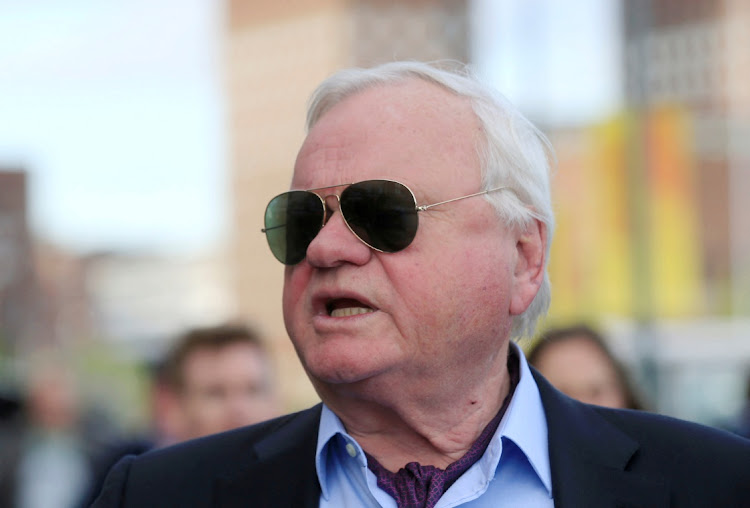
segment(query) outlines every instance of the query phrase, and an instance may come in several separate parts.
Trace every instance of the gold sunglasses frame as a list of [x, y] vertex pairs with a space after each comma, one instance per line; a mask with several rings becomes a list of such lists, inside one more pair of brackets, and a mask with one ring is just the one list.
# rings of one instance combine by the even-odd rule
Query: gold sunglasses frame
[[[395, 180], [385, 179], [371, 179], [358, 182], [340, 184], [308, 189], [296, 190], [292, 190], [279, 194], [270, 200], [268, 204], [277, 198], [290, 192], [308, 192], [316, 196], [321, 202], [324, 211], [322, 223], [318, 232], [325, 226], [328, 220], [328, 207], [325, 201], [330, 197], [335, 197], [340, 208], [340, 194], [329, 194], [322, 196], [315, 191], [335, 188], [340, 187], [347, 187], [359, 183], [374, 181], [388, 182], [397, 184], [408, 190], [414, 203], [416, 212], [423, 212], [435, 207], [449, 203], [469, 198], [474, 197], [509, 188], [508, 186], [500, 186], [475, 193], [458, 197], [435, 203], [423, 205], [418, 205], [416, 197], [413, 191], [406, 185]], [[342, 218], [347, 227], [354, 236], [364, 244], [370, 248], [378, 252], [391, 253], [377, 248], [371, 245], [360, 237], [351, 227], [343, 213]], [[262, 228], [260, 232], [265, 233], [270, 230], [285, 226], [283, 225], [266, 228]]]

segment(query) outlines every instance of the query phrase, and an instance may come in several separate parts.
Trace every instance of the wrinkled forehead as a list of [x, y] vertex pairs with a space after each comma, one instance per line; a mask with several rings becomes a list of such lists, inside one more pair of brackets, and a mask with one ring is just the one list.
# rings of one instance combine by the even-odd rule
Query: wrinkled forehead
[[412, 178], [445, 177], [439, 172], [443, 162], [450, 161], [455, 172], [470, 173], [479, 170], [478, 146], [481, 129], [469, 102], [439, 86], [416, 78], [394, 84], [376, 85], [347, 97], [326, 111], [311, 129], [300, 150], [296, 161], [292, 188], [298, 189], [358, 181], [369, 178], [386, 178], [401, 181]]

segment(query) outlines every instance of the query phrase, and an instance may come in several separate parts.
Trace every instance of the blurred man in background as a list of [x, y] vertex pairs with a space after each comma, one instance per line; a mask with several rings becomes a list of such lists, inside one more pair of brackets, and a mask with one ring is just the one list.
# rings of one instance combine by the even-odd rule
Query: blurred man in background
[[256, 331], [248, 326], [236, 325], [221, 325], [191, 329], [180, 335], [164, 358], [149, 365], [150, 384], [149, 401], [151, 416], [151, 434], [121, 441], [112, 445], [100, 454], [95, 466], [96, 476], [93, 488], [87, 494], [83, 505], [88, 506], [98, 494], [107, 472], [124, 455], [137, 455], [153, 448], [159, 448], [187, 440], [251, 424], [279, 415], [281, 408], [274, 379], [272, 362], [265, 345]]
[[190, 330], [179, 339], [170, 352], [164, 364], [164, 382], [168, 393], [161, 393], [162, 401], [164, 429], [170, 441], [181, 441], [223, 431], [268, 419], [280, 414], [280, 406], [274, 381], [271, 360], [257, 333], [246, 326], [227, 325]]

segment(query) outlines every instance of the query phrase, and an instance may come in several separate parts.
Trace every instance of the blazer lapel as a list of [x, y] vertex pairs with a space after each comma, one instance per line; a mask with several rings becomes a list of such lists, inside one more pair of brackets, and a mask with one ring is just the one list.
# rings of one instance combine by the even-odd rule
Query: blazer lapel
[[250, 463], [239, 469], [235, 475], [217, 480], [215, 488], [217, 506], [224, 508], [241, 507], [317, 507], [319, 503], [320, 491], [315, 465], [315, 457], [321, 406], [317, 406], [301, 413], [257, 443], [254, 448], [255, 454]]
[[[620, 430], [591, 407], [569, 398], [552, 387], [533, 367], [532, 372], [538, 385], [547, 418], [549, 451], [554, 501], [557, 508], [613, 507], [628, 508], [669, 505], [669, 490], [666, 482], [644, 477], [628, 470], [628, 463], [639, 450], [638, 442]], [[254, 446], [255, 457], [248, 449], [249, 463], [239, 469], [235, 475], [217, 480], [215, 491], [218, 507], [317, 507], [319, 502], [320, 490], [314, 462], [321, 405], [294, 416]]]
[[616, 427], [591, 407], [565, 396], [550, 385], [533, 367], [532, 372], [538, 385], [547, 418], [549, 451], [554, 500], [556, 508], [669, 506], [669, 489], [665, 482], [644, 477], [628, 470], [628, 463], [639, 450], [639, 443]]

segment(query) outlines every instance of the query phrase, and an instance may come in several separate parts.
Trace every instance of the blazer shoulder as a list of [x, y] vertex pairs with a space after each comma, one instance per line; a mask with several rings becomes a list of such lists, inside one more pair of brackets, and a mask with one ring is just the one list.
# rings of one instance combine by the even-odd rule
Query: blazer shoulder
[[[537, 372], [532, 369], [542, 398], [548, 424], [548, 442], [554, 494], [563, 506], [589, 505], [592, 494], [591, 479], [596, 478], [600, 496], [607, 490], [619, 489], [616, 496], [638, 500], [635, 505], [662, 506], [664, 499], [658, 491], [663, 490], [673, 506], [744, 506], [750, 497], [750, 441], [721, 430], [665, 416], [641, 411], [612, 409], [584, 404], [564, 395], [553, 387]], [[645, 498], [648, 484], [653, 491], [650, 499]]]
[[673, 503], [680, 506], [745, 506], [750, 500], [750, 441], [725, 431], [695, 423], [646, 412], [595, 408], [605, 419], [638, 441], [639, 446], [629, 462], [627, 470], [652, 477], [660, 474], [671, 483]]
[[150, 451], [136, 457], [130, 456], [120, 461], [109, 474], [100, 497], [105, 496], [108, 503], [94, 506], [213, 506], [216, 484], [236, 475], [238, 471], [255, 471], [265, 463], [272, 463], [275, 456], [281, 454], [287, 459], [303, 461], [312, 447], [312, 456], [308, 459], [314, 466], [314, 454], [320, 411], [319, 405], [310, 409], [246, 427], [204, 437], [167, 447]]
[[200, 467], [210, 467], [213, 471], [232, 470], [248, 462], [252, 462], [265, 455], [270, 448], [273, 453], [280, 453], [288, 448], [294, 448], [313, 435], [317, 437], [321, 406], [317, 405], [309, 409], [252, 425], [188, 441], [164, 448], [153, 450], [138, 457], [134, 464], [140, 467], [151, 463], [159, 467], [165, 466], [195, 469], [195, 458], [200, 458]]
[[694, 460], [710, 457], [720, 457], [727, 468], [733, 464], [742, 465], [750, 476], [750, 441], [727, 431], [684, 420], [658, 414], [641, 411], [623, 410], [595, 407], [596, 411], [612, 424], [637, 439], [643, 449], [661, 450], [661, 453], [674, 459], [687, 458]]

